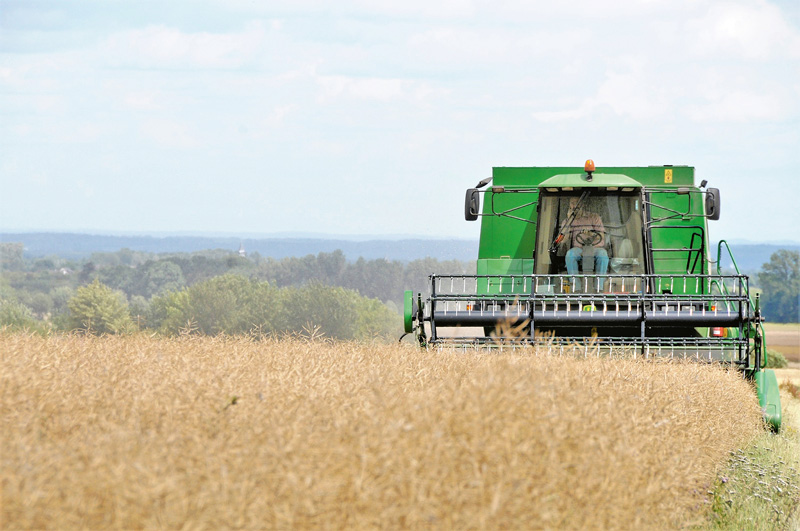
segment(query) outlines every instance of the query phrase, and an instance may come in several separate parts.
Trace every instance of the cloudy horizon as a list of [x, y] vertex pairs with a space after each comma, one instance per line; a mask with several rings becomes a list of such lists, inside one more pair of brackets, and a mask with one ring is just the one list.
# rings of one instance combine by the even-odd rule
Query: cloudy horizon
[[3, 1], [0, 13], [0, 185], [3, 189], [0, 230], [231, 233], [411, 234], [429, 237], [477, 238], [478, 226], [463, 220], [463, 191], [491, 173], [492, 166], [579, 166], [590, 157], [601, 167], [667, 164], [695, 166], [696, 178], [722, 190], [722, 219], [711, 226], [711, 237], [757, 241], [798, 240], [800, 188], [794, 162], [800, 143], [800, 5], [791, 1], [702, 1], [533, 2], [411, 1], [388, 5], [355, 0], [330, 6], [316, 2], [177, 1], [168, 3], [111, 1]]

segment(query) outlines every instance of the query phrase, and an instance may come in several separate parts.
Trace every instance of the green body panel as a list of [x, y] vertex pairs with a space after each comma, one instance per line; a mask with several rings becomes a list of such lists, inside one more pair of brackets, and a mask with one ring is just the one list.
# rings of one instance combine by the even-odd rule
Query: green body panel
[[522, 204], [538, 201], [538, 193], [513, 194], [509, 193], [496, 194], [486, 191], [483, 208], [483, 212], [490, 215], [482, 217], [480, 242], [478, 258], [505, 258], [528, 259], [532, 258], [536, 232], [536, 205], [523, 206], [514, 210], [514, 215], [534, 222], [529, 223], [505, 217], [491, 216], [492, 209], [497, 212], [520, 206]]
[[[649, 194], [649, 213], [645, 212], [648, 219], [668, 218], [651, 224], [647, 235], [650, 240], [647, 259], [649, 272], [656, 274], [707, 274], [708, 242], [702, 192], [694, 184], [694, 168], [687, 166], [650, 166], [646, 167], [619, 167], [597, 168], [589, 182], [581, 167], [534, 167], [520, 168], [494, 167], [492, 187], [503, 187], [503, 193], [494, 193], [491, 188], [485, 193], [482, 211], [478, 269], [478, 274], [501, 274], [500, 270], [481, 269], [482, 260], [507, 259], [527, 260], [533, 258], [536, 234], [538, 188], [563, 187], [569, 186], [575, 188], [644, 187], [657, 190]], [[702, 294], [707, 287], [700, 284], [686, 285], [665, 280], [659, 288], [677, 294]], [[508, 212], [521, 219], [495, 215], [501, 212]], [[684, 188], [686, 193], [666, 192], [679, 187]], [[508, 270], [520, 271], [521, 265]], [[681, 249], [666, 252], [660, 249]], [[487, 293], [494, 293], [487, 285]]]
[[[547, 180], [556, 176], [584, 176], [583, 168], [577, 167], [494, 167], [492, 186], [501, 186], [508, 190], [532, 189], [530, 193], [493, 193], [491, 189], [486, 192], [483, 200], [481, 230], [478, 259], [509, 258], [525, 259], [532, 258], [536, 234], [536, 204], [538, 197], [537, 188]], [[602, 174], [615, 174], [626, 179], [614, 184], [627, 187], [629, 179], [641, 186], [673, 188], [679, 186], [694, 187], [694, 168], [687, 166], [649, 166], [645, 167], [614, 167], [596, 168], [593, 183], [585, 183], [581, 186], [590, 187], [609, 186], [609, 182], [601, 185]], [[491, 214], [522, 206], [512, 212], [517, 217], [532, 221], [527, 222]], [[671, 235], [659, 236], [662, 240], [675, 239]], [[676, 201], [667, 199], [666, 207], [670, 207]], [[666, 172], [671, 172], [671, 183], [665, 176]], [[697, 206], [702, 209], [702, 204], [696, 200]]]
[[759, 403], [766, 421], [773, 431], [778, 432], [781, 426], [781, 408], [779, 388], [776, 376], [773, 370], [767, 369], [756, 372], [754, 376]]
[[520, 278], [479, 278], [478, 283], [478, 292], [485, 294], [504, 294], [513, 293], [526, 294], [526, 284], [522, 275], [533, 275], [533, 267], [534, 263], [533, 259], [521, 259], [500, 258], [496, 259], [478, 259], [477, 264], [477, 275], [520, 275]]

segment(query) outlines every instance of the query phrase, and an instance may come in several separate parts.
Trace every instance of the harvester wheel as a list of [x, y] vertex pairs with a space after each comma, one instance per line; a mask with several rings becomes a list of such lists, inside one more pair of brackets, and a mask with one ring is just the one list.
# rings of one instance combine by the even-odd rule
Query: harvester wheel
[[407, 289], [404, 293], [404, 331], [407, 333], [411, 333], [414, 329], [414, 319], [418, 311], [417, 305], [413, 299], [413, 291]]

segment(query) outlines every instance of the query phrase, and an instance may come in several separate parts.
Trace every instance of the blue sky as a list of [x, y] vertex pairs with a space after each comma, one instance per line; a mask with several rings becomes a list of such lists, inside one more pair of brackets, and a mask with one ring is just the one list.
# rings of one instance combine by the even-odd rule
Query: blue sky
[[478, 224], [463, 221], [463, 191], [491, 173], [491, 166], [581, 165], [587, 157], [602, 165], [686, 164], [696, 166], [697, 177], [722, 190], [722, 219], [712, 226], [712, 237], [744, 240], [800, 240], [800, 3], [795, 0], [704, 0], [528, 1], [408, 0], [401, 2], [347, 2], [210, 0], [186, 1], [0, 1], [0, 230], [227, 233], [235, 235], [299, 232], [477, 238]]

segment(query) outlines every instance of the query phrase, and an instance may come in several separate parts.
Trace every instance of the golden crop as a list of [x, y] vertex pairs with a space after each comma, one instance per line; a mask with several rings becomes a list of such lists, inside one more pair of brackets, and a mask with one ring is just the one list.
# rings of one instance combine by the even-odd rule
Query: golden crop
[[705, 365], [562, 356], [531, 350], [508, 352], [436, 352], [401, 346], [242, 338], [33, 336], [0, 332], [2, 360], [1, 528], [367, 528], [631, 528], [671, 526], [697, 511], [717, 469], [732, 450], [746, 443], [762, 427], [753, 389], [736, 373]]

